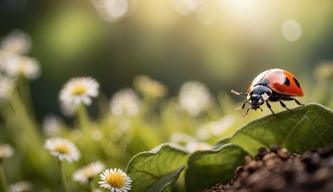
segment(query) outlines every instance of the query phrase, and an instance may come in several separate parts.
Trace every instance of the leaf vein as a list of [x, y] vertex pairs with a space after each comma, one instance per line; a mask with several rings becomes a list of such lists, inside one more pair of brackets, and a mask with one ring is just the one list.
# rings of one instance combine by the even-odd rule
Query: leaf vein
[[133, 170], [132, 173], [135, 172], [143, 173], [152, 177], [159, 179], [161, 177], [159, 176], [158, 176], [146, 171], [137, 169], [134, 168], [134, 172]]
[[285, 141], [289, 139], [289, 138], [292, 134], [297, 128], [301, 123], [302, 122], [306, 119], [306, 116], [303, 116], [292, 128], [291, 130], [290, 128], [290, 132], [289, 130], [287, 134], [281, 141], [282, 142], [279, 142], [280, 147]]

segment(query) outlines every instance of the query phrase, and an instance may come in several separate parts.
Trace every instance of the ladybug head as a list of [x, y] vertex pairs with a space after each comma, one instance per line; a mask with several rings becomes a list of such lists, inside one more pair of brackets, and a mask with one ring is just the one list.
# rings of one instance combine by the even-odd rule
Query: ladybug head
[[265, 103], [265, 101], [269, 99], [269, 98], [272, 94], [272, 90], [268, 87], [264, 85], [257, 85], [253, 87], [252, 91], [248, 93], [247, 100], [249, 104], [250, 104], [252, 109], [256, 109], [260, 108], [261, 105]]
[[259, 108], [259, 106], [261, 106], [265, 101], [262, 97], [261, 95], [256, 94], [253, 94], [249, 95], [248, 101], [252, 108], [255, 109]]

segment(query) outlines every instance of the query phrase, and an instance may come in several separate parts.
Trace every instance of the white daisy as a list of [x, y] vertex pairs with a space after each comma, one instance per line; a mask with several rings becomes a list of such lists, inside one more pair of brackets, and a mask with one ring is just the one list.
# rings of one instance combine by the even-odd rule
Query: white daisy
[[139, 75], [141, 76], [137, 76], [134, 80], [134, 84], [137, 90], [138, 90], [144, 94], [146, 96], [154, 98], [160, 98], [166, 95], [167, 93], [167, 89], [164, 85], [159, 82], [148, 77], [143, 75]]
[[48, 115], [44, 120], [42, 124], [42, 129], [44, 133], [48, 136], [53, 136], [57, 135], [60, 131], [62, 127], [62, 123], [60, 118], [56, 116], [52, 115]]
[[51, 138], [45, 141], [45, 148], [50, 151], [50, 153], [54, 156], [55, 156], [61, 161], [66, 160], [69, 162], [78, 161], [80, 157], [80, 153], [74, 144], [68, 140], [63, 138]]
[[36, 79], [40, 74], [40, 69], [38, 61], [36, 59], [25, 56], [15, 55], [9, 55], [11, 56], [6, 56], [4, 61], [3, 61], [1, 66], [3, 71], [9, 76], [13, 77], [22, 76], [23, 76], [28, 79]]
[[25, 181], [22, 181], [15, 183], [11, 185], [10, 185], [9, 189], [10, 187], [10, 192], [27, 192], [32, 190], [32, 186], [30, 182]]
[[90, 105], [92, 101], [91, 98], [97, 97], [99, 93], [99, 86], [98, 82], [94, 79], [89, 77], [77, 77], [79, 78], [74, 78], [67, 82], [62, 89], [60, 93], [60, 98], [59, 98], [61, 102], [64, 106], [69, 106], [73, 107], [78, 106], [81, 104], [88, 105]]
[[5, 38], [2, 40], [1, 45], [1, 49], [7, 52], [18, 54], [22, 54], [26, 53], [30, 50], [31, 46], [31, 38], [26, 34], [18, 30], [11, 32], [6, 38]]
[[15, 85], [14, 80], [10, 78], [6, 77], [0, 76], [0, 101], [7, 100], [11, 95], [14, 89]]
[[113, 115], [117, 116], [126, 115], [130, 116], [134, 116], [138, 114], [140, 109], [140, 102], [139, 98], [132, 89], [124, 89], [122, 90], [121, 90], [116, 93], [115, 94], [111, 100], [110, 105], [111, 111]]
[[97, 175], [105, 168], [105, 165], [102, 163], [98, 161], [96, 161], [74, 172], [73, 179], [78, 182], [84, 184], [88, 183], [90, 181]]
[[7, 144], [2, 144], [4, 145], [0, 145], [0, 162], [6, 158], [8, 158], [12, 156], [14, 152], [12, 147], [11, 146]]
[[106, 169], [100, 176], [101, 181], [99, 181], [99, 185], [103, 188], [110, 190], [110, 192], [126, 192], [130, 190], [131, 188], [131, 184], [132, 180], [131, 179], [125, 172], [120, 169]]
[[196, 116], [200, 114], [203, 110], [205, 110], [211, 106], [212, 104], [212, 98], [209, 91], [205, 85], [199, 82], [187, 82], [180, 88], [179, 101], [180, 106], [188, 113], [192, 116]]

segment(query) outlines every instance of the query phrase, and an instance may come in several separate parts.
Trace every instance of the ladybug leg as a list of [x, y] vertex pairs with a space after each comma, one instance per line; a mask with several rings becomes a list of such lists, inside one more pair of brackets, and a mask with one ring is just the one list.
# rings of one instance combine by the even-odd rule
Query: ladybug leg
[[243, 116], [243, 117], [247, 116], [248, 113], [251, 108], [248, 108], [246, 112]]
[[283, 100], [291, 101], [295, 101], [297, 104], [303, 106], [301, 105], [305, 105], [303, 104], [296, 99], [294, 98], [283, 98]]
[[305, 105], [303, 104], [296, 99], [295, 98], [291, 98], [291, 100], [295, 101], [298, 105]]
[[242, 104], [242, 105], [236, 108], [236, 110], [243, 109], [245, 108], [245, 106], [248, 102], [246, 99]]
[[243, 109], [246, 107], [244, 106], [248, 103], [247, 99], [246, 101], [244, 101], [241, 107]]
[[267, 100], [266, 103], [266, 104], [269, 109], [272, 113], [273, 114], [275, 114], [275, 112], [273, 111], [271, 106]]
[[261, 111], [262, 113], [263, 111], [263, 110], [260, 106], [259, 108]]
[[280, 99], [279, 101], [282, 107], [288, 110], [291, 110], [285, 105], [287, 104], [283, 103]]

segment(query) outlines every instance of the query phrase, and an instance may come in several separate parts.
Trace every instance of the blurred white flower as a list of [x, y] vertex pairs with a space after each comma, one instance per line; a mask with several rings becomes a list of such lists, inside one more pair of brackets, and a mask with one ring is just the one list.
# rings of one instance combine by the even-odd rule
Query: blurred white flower
[[91, 163], [88, 165], [74, 172], [73, 177], [74, 180], [80, 183], [85, 184], [92, 180], [93, 178], [101, 172], [102, 172], [105, 167], [106, 166], [102, 163], [98, 161]]
[[92, 100], [91, 98], [97, 97], [99, 93], [99, 86], [98, 82], [94, 79], [89, 77], [77, 77], [79, 78], [74, 78], [67, 82], [64, 86], [60, 92], [60, 94], [59, 98], [61, 102], [62, 106], [69, 110], [70, 109], [76, 110], [75, 106], [76, 107], [80, 105], [80, 104], [89, 105], [91, 104]]
[[5, 66], [8, 62], [10, 58], [11, 57], [16, 56], [18, 55], [8, 52], [5, 51], [0, 49], [0, 69], [3, 73], [5, 69]]
[[60, 110], [62, 114], [68, 117], [72, 117], [75, 113], [79, 107], [79, 105], [75, 105], [71, 104], [60, 103]]
[[188, 152], [192, 153], [196, 151], [207, 150], [213, 148], [208, 144], [203, 142], [195, 141], [191, 141], [187, 143], [185, 147], [187, 151], [190, 151]]
[[114, 95], [111, 100], [110, 105], [111, 111], [113, 115], [117, 116], [126, 115], [130, 116], [134, 116], [138, 114], [140, 109], [140, 100], [139, 98], [132, 89], [123, 89], [114, 94]]
[[14, 80], [10, 78], [2, 76], [0, 76], [0, 101], [7, 100], [11, 95], [14, 89], [15, 85]]
[[125, 172], [120, 169], [106, 169], [100, 176], [100, 178], [99, 185], [103, 188], [110, 190], [112, 192], [125, 192], [130, 191], [131, 187], [132, 180], [131, 179]]
[[197, 139], [198, 138], [202, 140], [207, 140], [211, 138], [212, 136], [212, 135], [209, 130], [208, 130], [205, 128], [198, 128], [198, 130], [196, 132]]
[[227, 115], [222, 118], [216, 121], [210, 122], [203, 126], [199, 128], [196, 134], [196, 135], [199, 139], [206, 140], [210, 138], [212, 136], [217, 136], [217, 137], [221, 136], [234, 124], [235, 120], [234, 116], [230, 115]]
[[9, 145], [7, 144], [4, 144], [0, 145], [0, 162], [6, 158], [8, 158], [12, 156], [14, 152], [13, 148]]
[[62, 127], [62, 123], [59, 117], [52, 115], [48, 115], [44, 120], [42, 125], [42, 129], [44, 133], [48, 136], [53, 136], [58, 135]]
[[164, 85], [159, 82], [148, 77], [149, 76], [139, 75], [141, 76], [137, 76], [134, 80], [134, 84], [137, 90], [138, 90], [141, 92], [146, 96], [154, 98], [160, 98], [166, 95], [167, 93], [167, 89]]
[[5, 38], [2, 40], [1, 45], [1, 50], [12, 53], [19, 54], [24, 54], [28, 52], [30, 50], [31, 46], [31, 38], [26, 34], [21, 31], [17, 30], [11, 33]]
[[18, 55], [12, 55], [7, 55], [3, 61], [1, 65], [3, 72], [9, 76], [14, 77], [23, 76], [28, 79], [36, 79], [40, 74], [41, 73], [38, 61], [35, 59], [30, 57]]
[[193, 137], [185, 133], [173, 133], [170, 139], [171, 142], [174, 143], [187, 143], [187, 142], [195, 140]]
[[10, 192], [25, 192], [32, 191], [32, 186], [30, 182], [26, 181], [21, 181], [10, 185]]
[[122, 133], [126, 133], [127, 131], [131, 126], [131, 122], [127, 119], [123, 119], [120, 121], [119, 122], [117, 126], [121, 134]]
[[61, 161], [66, 160], [69, 162], [78, 161], [80, 157], [80, 153], [74, 144], [68, 140], [63, 138], [51, 138], [45, 141], [45, 148], [54, 156], [55, 156]]
[[127, 14], [129, 9], [129, 5], [128, 0], [92, 0], [93, 3], [98, 13], [102, 18], [103, 19], [107, 21], [114, 21], [119, 19], [123, 17]]
[[205, 85], [199, 82], [187, 82], [180, 88], [179, 99], [179, 103], [182, 108], [189, 114], [192, 116], [196, 116], [198, 115], [204, 110], [208, 109], [212, 104], [212, 98], [209, 92], [209, 91]]
[[175, 9], [180, 15], [184, 15], [185, 16], [191, 14], [191, 13], [199, 11], [203, 6], [206, 2], [206, 0], [171, 0], [171, 2]]

